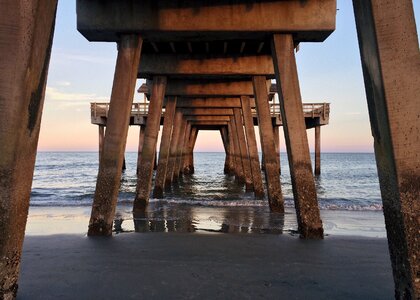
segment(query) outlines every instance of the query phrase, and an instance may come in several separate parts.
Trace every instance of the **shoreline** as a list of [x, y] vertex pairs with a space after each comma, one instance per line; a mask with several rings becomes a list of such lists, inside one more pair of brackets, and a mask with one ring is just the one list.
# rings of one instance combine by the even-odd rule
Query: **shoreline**
[[[116, 233], [137, 232], [169, 232], [173, 231], [182, 232], [191, 232], [199, 234], [210, 232], [233, 233], [294, 234], [297, 229], [296, 216], [293, 208], [287, 208], [284, 216], [270, 213], [267, 207], [208, 207], [185, 205], [151, 205], [145, 215], [139, 216], [133, 216], [130, 204], [118, 204], [115, 224], [120, 230]], [[25, 234], [29, 236], [40, 235], [69, 234], [86, 235], [91, 210], [90, 206], [58, 207], [40, 207], [34, 206], [29, 209], [27, 225]], [[375, 238], [386, 238], [386, 234], [383, 215], [382, 211], [356, 211], [334, 210], [320, 210], [326, 236], [355, 236]]]

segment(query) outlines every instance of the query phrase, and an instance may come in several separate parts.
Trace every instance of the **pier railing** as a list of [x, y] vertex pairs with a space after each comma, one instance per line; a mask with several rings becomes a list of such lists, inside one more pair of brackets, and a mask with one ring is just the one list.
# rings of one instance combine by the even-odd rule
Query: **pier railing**
[[[307, 118], [321, 118], [325, 119], [329, 117], [330, 107], [330, 103], [304, 103], [303, 108], [304, 116]], [[91, 105], [91, 117], [95, 119], [102, 117], [107, 118], [109, 111], [109, 103], [105, 103], [93, 102]], [[131, 116], [140, 116], [148, 114], [148, 107], [149, 103], [141, 102], [143, 103], [132, 103]], [[276, 116], [280, 115], [280, 103], [270, 103], [270, 111], [272, 116]], [[253, 114], [256, 115], [256, 110], [252, 109]], [[165, 110], [163, 109], [162, 114]]]

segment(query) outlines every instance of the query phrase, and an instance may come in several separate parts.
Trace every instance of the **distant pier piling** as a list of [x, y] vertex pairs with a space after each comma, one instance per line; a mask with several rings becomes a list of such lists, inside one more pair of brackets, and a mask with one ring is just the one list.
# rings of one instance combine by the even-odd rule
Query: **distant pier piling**
[[144, 210], [148, 202], [151, 189], [152, 180], [156, 151], [156, 147], [161, 119], [162, 107], [165, 94], [167, 79], [165, 76], [157, 76], [153, 78], [153, 83], [147, 121], [145, 131], [144, 141], [139, 168], [139, 172], [137, 181], [136, 194], [133, 207], [133, 210]]

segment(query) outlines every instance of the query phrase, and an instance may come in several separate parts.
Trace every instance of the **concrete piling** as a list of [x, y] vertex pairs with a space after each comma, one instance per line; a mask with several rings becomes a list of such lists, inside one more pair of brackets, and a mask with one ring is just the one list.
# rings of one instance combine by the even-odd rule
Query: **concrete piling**
[[274, 212], [284, 213], [284, 205], [280, 182], [280, 178], [277, 165], [276, 154], [271, 117], [267, 99], [268, 99], [268, 94], [266, 84], [266, 78], [263, 76], [253, 76], [253, 83], [258, 120], [261, 144], [263, 155], [265, 170], [264, 169], [267, 186], [267, 190], [270, 209]]
[[315, 129], [315, 171], [315, 175], [320, 175], [321, 173], [321, 155], [320, 136], [320, 126], [316, 126]]
[[139, 134], [138, 149], [137, 162], [137, 166], [136, 173], [138, 177], [140, 169], [141, 153], [143, 148], [144, 140], [145, 126], [141, 125], [139, 127]]
[[103, 150], [104, 137], [105, 133], [105, 126], [101, 125], [99, 125], [98, 128], [98, 132], [99, 140], [98, 147], [99, 157], [98, 161], [100, 162]]
[[239, 142], [239, 153], [242, 163], [243, 170], [244, 174], [245, 184], [246, 191], [253, 191], [253, 183], [251, 169], [249, 156], [248, 151], [247, 143], [244, 132], [242, 116], [240, 108], [234, 108], [233, 110], [234, 114], [233, 118], [235, 123], [236, 130], [236, 134]]
[[142, 152], [136, 190], [136, 195], [133, 206], [133, 211], [139, 211], [144, 210], [148, 203], [150, 194], [152, 181], [154, 162], [155, 161], [156, 147], [160, 124], [163, 101], [165, 93], [167, 79], [163, 76], [155, 76], [153, 79], [153, 84], [149, 108], [148, 117], [145, 130], [144, 142]]
[[276, 78], [277, 87], [280, 101], [280, 107], [291, 175], [293, 191], [298, 223], [298, 227], [301, 237], [318, 239], [323, 238], [323, 230], [318, 203], [310, 156], [303, 111], [296, 64], [294, 50], [293, 36], [289, 34], [276, 34], [273, 36], [272, 49]]
[[225, 159], [224, 170], [224, 174], [231, 174], [232, 170], [231, 169], [231, 160], [232, 160], [231, 156], [231, 152], [228, 135], [228, 131], [226, 127], [225, 126], [220, 129], [220, 132], [224, 148], [225, 152]]
[[233, 115], [229, 123], [229, 134], [232, 138], [233, 144], [232, 142], [233, 147], [234, 155], [233, 154], [234, 159], [236, 174], [236, 179], [240, 184], [245, 183], [244, 173], [241, 156], [240, 153], [240, 148], [238, 138], [235, 121], [234, 120]]
[[0, 258], [0, 299], [14, 299], [17, 293], [20, 262], [28, 212], [30, 195], [38, 141], [52, 43], [54, 31], [57, 0], [41, 1], [1, 0], [0, 21], [0, 127]]
[[252, 114], [249, 97], [245, 96], [241, 96], [241, 102], [246, 136], [251, 167], [254, 190], [255, 197], [259, 199], [264, 197], [264, 190], [263, 186], [260, 166], [258, 154], [257, 144], [255, 134]]
[[231, 154], [231, 174], [235, 176], [236, 177], [238, 176], [238, 172], [236, 162], [235, 146], [234, 144], [232, 128], [230, 120], [227, 125], [228, 136]]
[[190, 160], [193, 149], [192, 148], [192, 141], [194, 137], [196, 129], [192, 124], [191, 127], [188, 138], [186, 148], [186, 152], [184, 160], [184, 166], [183, 173], [186, 174], [191, 174], [191, 169]]
[[175, 115], [174, 125], [173, 127], [171, 140], [170, 147], [170, 152], [169, 157], [166, 177], [165, 182], [165, 187], [170, 187], [173, 181], [174, 177], [175, 169], [177, 158], [177, 147], [179, 138], [181, 134], [182, 112], [181, 110], [177, 109]]
[[420, 124], [419, 120], [420, 110], [419, 102], [420, 88], [420, 61], [419, 46], [412, 1], [354, 0], [353, 3], [369, 112], [382, 198], [384, 215], [395, 285], [395, 299], [420, 299], [420, 240], [419, 236], [420, 220]]
[[180, 133], [178, 141], [176, 148], [176, 158], [174, 170], [174, 175], [173, 180], [176, 182], [181, 174], [181, 169], [182, 161], [183, 149], [185, 141], [187, 128], [187, 122], [185, 118], [183, 118], [181, 124], [180, 129]]
[[162, 198], [163, 194], [168, 163], [170, 150], [170, 145], [173, 125], [176, 107], [176, 97], [168, 97], [168, 98], [165, 110], [163, 129], [162, 131], [160, 147], [159, 156], [159, 160], [156, 174], [155, 178], [155, 182], [153, 194], [154, 198]]
[[182, 149], [181, 161], [180, 168], [180, 173], [183, 174], [186, 167], [186, 163], [188, 155], [189, 142], [190, 138], [191, 132], [192, 127], [190, 122], [187, 122], [187, 125], [185, 133], [184, 143]]
[[193, 174], [194, 172], [194, 155], [193, 153], [194, 149], [198, 134], [198, 130], [196, 127], [192, 127], [190, 140], [189, 145], [188, 164], [188, 174]]
[[118, 53], [110, 104], [106, 131], [102, 156], [100, 163], [88, 232], [88, 236], [103, 235], [107, 236], [112, 234], [112, 227], [120, 184], [123, 160], [133, 97], [142, 43], [142, 39], [136, 35], [122, 35], [118, 47]]
[[276, 152], [276, 157], [278, 165], [279, 170], [279, 174], [281, 174], [281, 170], [280, 155], [280, 145], [279, 130], [279, 126], [273, 126], [274, 142], [275, 142]]

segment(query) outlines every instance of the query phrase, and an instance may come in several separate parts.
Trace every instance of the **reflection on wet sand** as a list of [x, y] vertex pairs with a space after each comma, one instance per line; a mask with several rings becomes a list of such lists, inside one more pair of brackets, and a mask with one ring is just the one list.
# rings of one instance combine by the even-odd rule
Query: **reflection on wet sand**
[[230, 207], [203, 207], [187, 204], [173, 203], [162, 201], [151, 203], [145, 212], [137, 213], [133, 213], [129, 211], [130, 207], [121, 207], [118, 212], [114, 224], [114, 230], [116, 233], [129, 232], [179, 232], [186, 233], [190, 232], [239, 233], [257, 233], [280, 234], [284, 232], [290, 233], [296, 230], [296, 222], [294, 214], [290, 213], [283, 214], [271, 213], [268, 207], [263, 206], [259, 207], [242, 206]]

